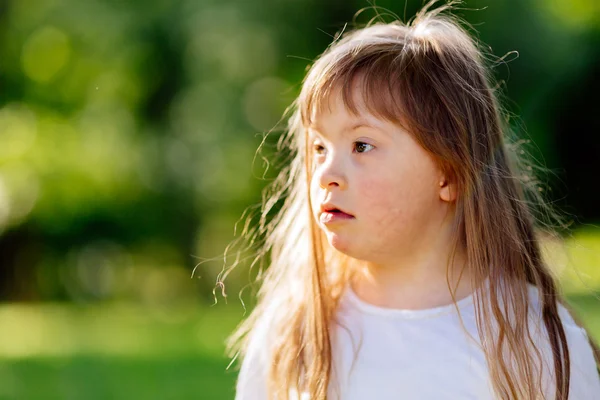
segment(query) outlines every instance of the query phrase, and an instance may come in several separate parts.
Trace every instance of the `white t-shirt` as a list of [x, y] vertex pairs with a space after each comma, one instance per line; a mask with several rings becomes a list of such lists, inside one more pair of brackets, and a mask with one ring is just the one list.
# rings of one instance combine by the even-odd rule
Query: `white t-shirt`
[[[390, 400], [481, 400], [494, 399], [486, 361], [483, 351], [466, 334], [461, 326], [454, 304], [422, 310], [403, 310], [378, 307], [364, 302], [348, 287], [341, 301], [337, 315], [340, 325], [336, 324], [332, 331], [333, 374], [329, 388], [329, 398], [336, 399], [334, 386], [339, 387], [339, 400], [363, 400], [367, 399]], [[576, 324], [565, 308], [559, 305], [559, 314], [565, 328], [571, 359], [570, 400], [587, 400], [600, 399], [600, 378], [597, 372], [594, 358], [585, 331]], [[259, 329], [254, 332], [249, 349], [238, 376], [236, 400], [267, 400], [265, 379], [268, 362], [266, 335]], [[466, 330], [479, 342], [472, 294], [457, 302]], [[553, 378], [545, 376], [545, 383], [540, 390], [550, 400], [554, 399]], [[553, 366], [549, 344], [538, 339], [537, 344], [553, 372]], [[540, 312], [536, 288], [530, 284], [529, 292], [533, 311]], [[302, 395], [301, 400], [308, 400], [308, 396]], [[535, 339], [534, 327], [531, 332]]]

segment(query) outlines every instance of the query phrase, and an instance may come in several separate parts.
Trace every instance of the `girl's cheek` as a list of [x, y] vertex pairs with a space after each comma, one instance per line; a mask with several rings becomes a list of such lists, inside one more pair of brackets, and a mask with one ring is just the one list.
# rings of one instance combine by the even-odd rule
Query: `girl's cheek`
[[363, 184], [364, 191], [363, 192], [364, 205], [369, 211], [369, 213], [379, 220], [384, 221], [389, 221], [390, 218], [397, 218], [402, 212], [402, 208], [401, 206], [403, 193], [397, 189], [397, 185], [385, 180], [372, 180]]
[[310, 198], [309, 200], [313, 209], [313, 213], [317, 211], [320, 206], [320, 201], [323, 199], [319, 199], [320, 193], [320, 187], [319, 182], [316, 176], [313, 175], [313, 176], [310, 182]]
[[383, 209], [384, 209], [390, 205], [390, 189], [386, 190], [385, 185], [381, 182], [377, 180], [371, 180], [362, 184], [362, 190], [364, 202], [366, 207], [368, 207], [371, 211], [378, 212]]

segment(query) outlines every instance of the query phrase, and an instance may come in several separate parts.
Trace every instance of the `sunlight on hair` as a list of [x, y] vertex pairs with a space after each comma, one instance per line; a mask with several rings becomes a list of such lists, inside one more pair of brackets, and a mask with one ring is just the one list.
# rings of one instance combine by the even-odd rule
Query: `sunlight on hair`
[[430, 36], [432, 32], [432, 30], [430, 26], [423, 22], [420, 22], [415, 25], [412, 31], [415, 38], [424, 38]]

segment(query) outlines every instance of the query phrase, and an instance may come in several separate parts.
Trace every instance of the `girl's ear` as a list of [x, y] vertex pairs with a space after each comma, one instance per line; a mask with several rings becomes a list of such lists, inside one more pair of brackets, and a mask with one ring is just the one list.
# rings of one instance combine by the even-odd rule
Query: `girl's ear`
[[446, 177], [442, 177], [440, 181], [440, 196], [441, 200], [448, 202], [452, 202], [456, 200], [457, 193], [456, 188], [456, 184], [450, 181]]

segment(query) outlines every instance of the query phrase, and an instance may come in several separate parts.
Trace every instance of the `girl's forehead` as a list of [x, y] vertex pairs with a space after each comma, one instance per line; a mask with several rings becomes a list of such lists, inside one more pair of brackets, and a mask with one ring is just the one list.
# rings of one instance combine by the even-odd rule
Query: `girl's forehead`
[[364, 122], [365, 124], [370, 121], [375, 124], [380, 118], [370, 110], [359, 90], [355, 89], [344, 94], [341, 89], [335, 89], [313, 102], [310, 112], [310, 127], [317, 129], [321, 121], [332, 118], [342, 118], [352, 123]]
[[322, 135], [327, 135], [329, 130], [339, 130], [343, 132], [350, 132], [362, 128], [368, 128], [380, 130], [390, 129], [392, 125], [396, 125], [395, 121], [391, 121], [384, 118], [380, 115], [376, 114], [376, 110], [371, 110], [360, 97], [360, 94], [352, 94], [354, 98], [351, 106], [343, 97], [340, 90], [330, 94], [325, 101], [314, 107], [310, 114], [311, 116], [307, 125], [307, 130]]
[[330, 83], [324, 91], [322, 86], [308, 92], [303, 108], [304, 114], [307, 118], [306, 123], [308, 127], [318, 129], [321, 120], [338, 117], [350, 120], [354, 122], [367, 121], [374, 125], [399, 122], [401, 118], [401, 111], [397, 109], [400, 102], [395, 99], [389, 89], [367, 81], [368, 77], [360, 75], [350, 79]]

